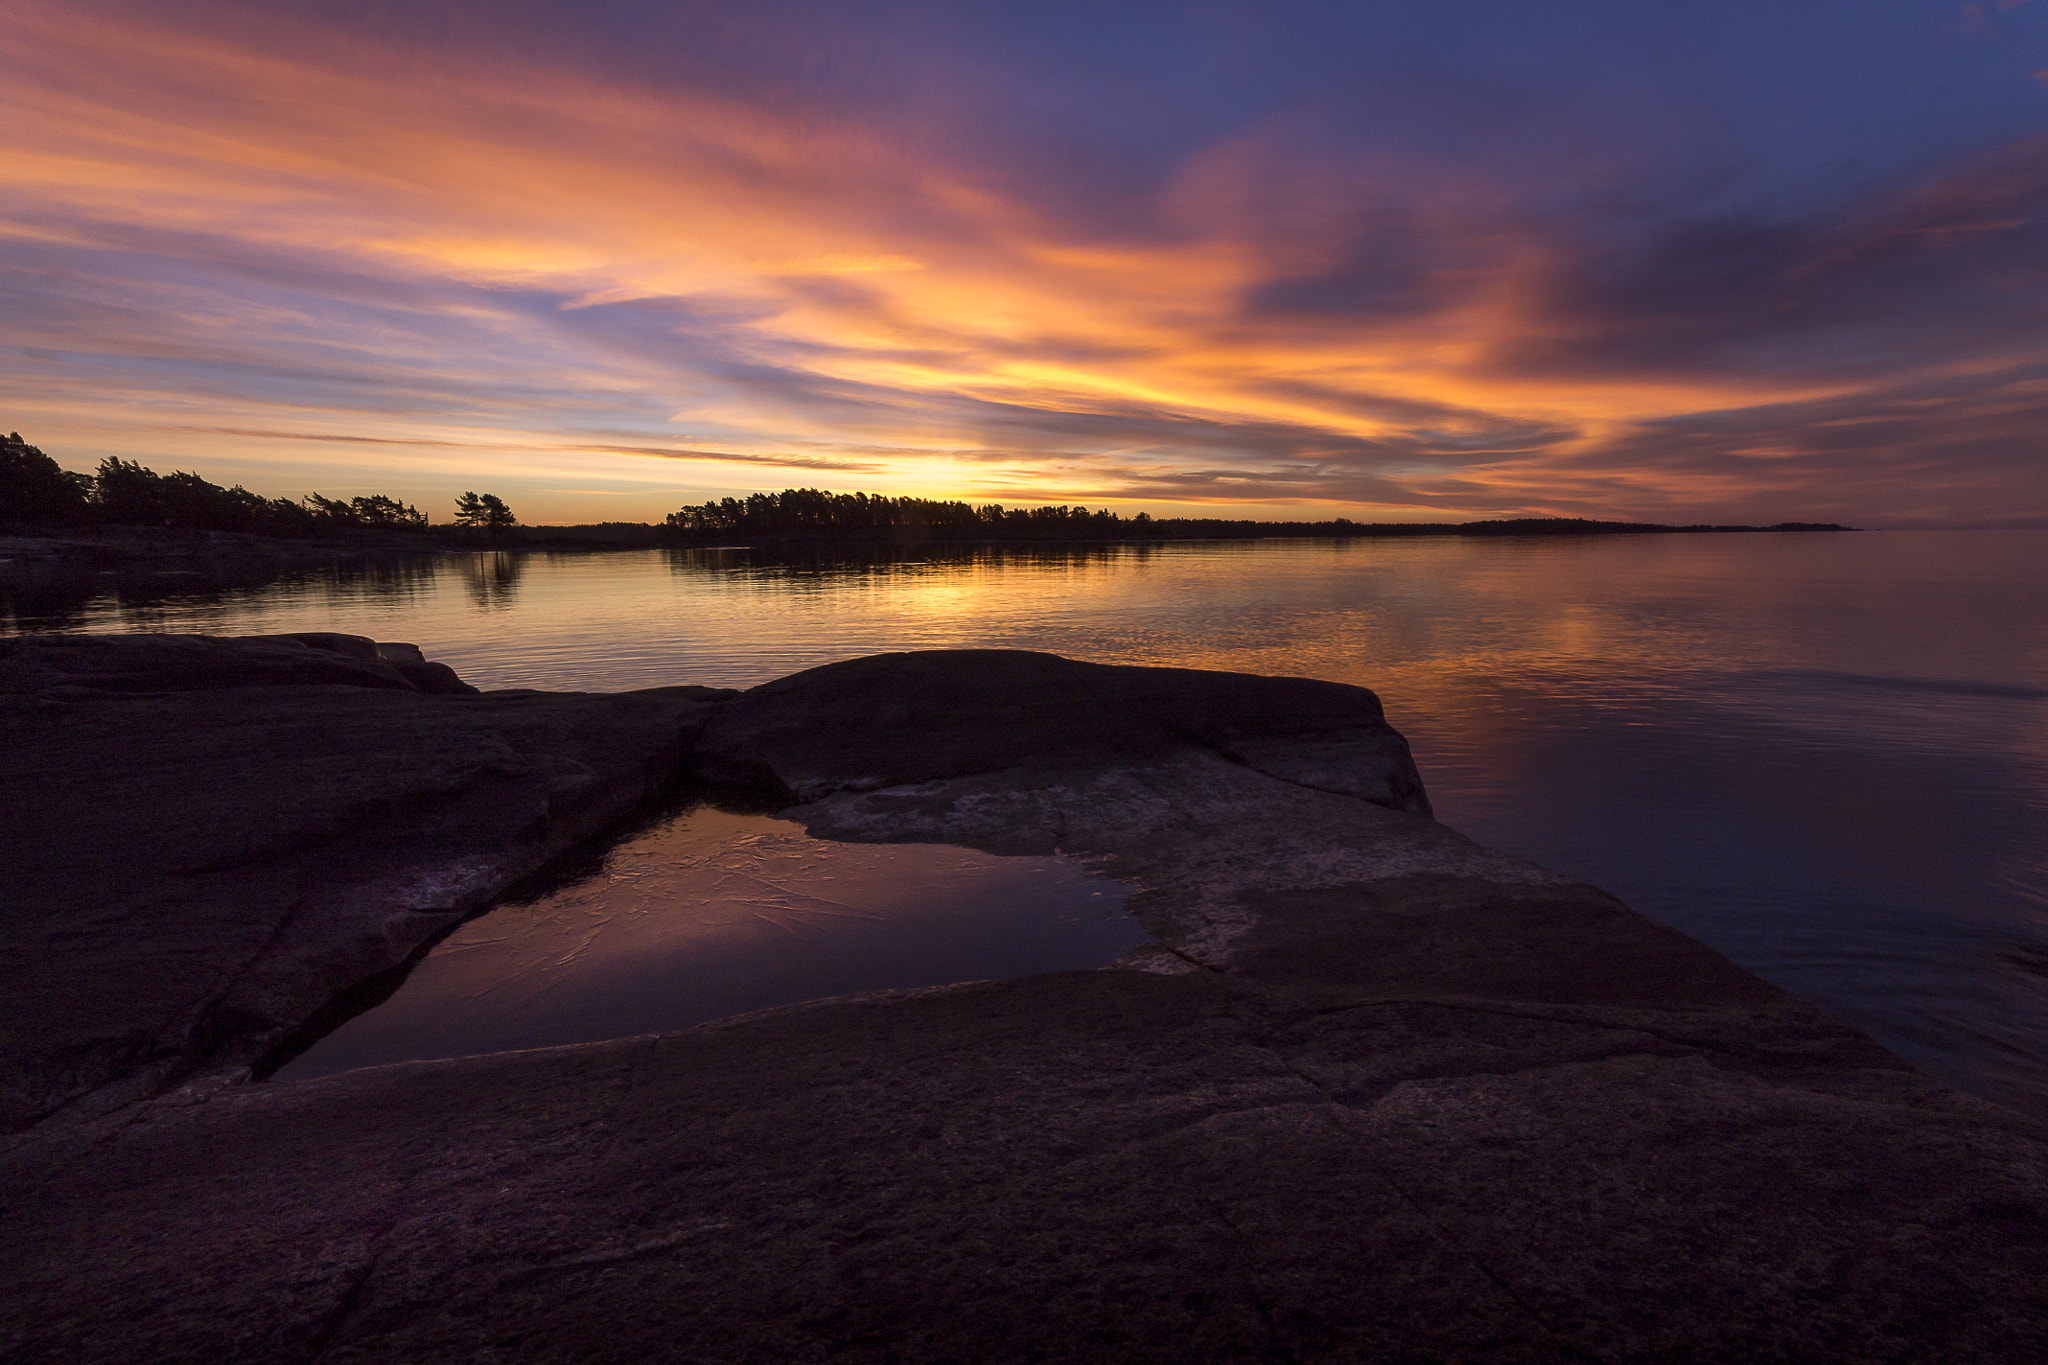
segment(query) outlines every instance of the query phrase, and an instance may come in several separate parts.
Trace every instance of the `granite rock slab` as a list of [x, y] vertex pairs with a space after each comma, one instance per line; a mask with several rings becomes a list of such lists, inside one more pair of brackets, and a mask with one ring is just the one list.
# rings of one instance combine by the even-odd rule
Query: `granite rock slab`
[[[2048, 1357], [2048, 1126], [1931, 1081], [1853, 1030], [1596, 889], [1462, 838], [1398, 792], [1406, 754], [1379, 735], [1376, 699], [1221, 674], [1103, 679], [1027, 656], [950, 653], [857, 660], [703, 705], [682, 763], [783, 794], [789, 816], [823, 837], [1061, 853], [1133, 884], [1131, 908], [1158, 941], [1110, 969], [817, 1002], [653, 1037], [252, 1084], [189, 1083], [115, 1110], [57, 1115], [0, 1146], [10, 1236], [0, 1242], [0, 1355], [24, 1361], [1608, 1361], [2033, 1361]], [[421, 697], [418, 704], [480, 707], [491, 698]]]
[[17, 1192], [0, 1261], [0, 1351], [19, 1362], [504, 1359], [526, 1361], [2036, 1361], [2044, 1342], [2041, 1132], [2016, 1116], [1938, 1089], [1853, 1041], [1778, 1051], [1646, 1012], [1635, 1027], [1539, 1011], [1416, 1000], [1306, 1009], [1216, 975], [1095, 971], [816, 1006], [621, 1043], [404, 1066], [159, 1099], [116, 1124], [37, 1129], [0, 1151], [0, 1179]]
[[413, 647], [328, 635], [227, 640], [193, 636], [27, 637], [0, 642], [0, 866], [7, 868], [0, 926], [0, 1121], [15, 1129], [91, 1096], [114, 1107], [203, 1071], [245, 1070], [344, 989], [395, 965], [577, 841], [613, 823], [672, 776], [694, 730], [728, 692], [689, 686], [615, 695], [477, 692]]
[[1033, 771], [1100, 770], [1196, 751], [1277, 777], [1425, 816], [1431, 812], [1405, 739], [1386, 722], [1378, 697], [1365, 688], [1314, 680], [1181, 669], [1101, 665], [1019, 650], [952, 650], [886, 654], [825, 665], [751, 689], [723, 711], [698, 742], [694, 760], [707, 774], [757, 779], [767, 769], [798, 799], [1020, 768]]

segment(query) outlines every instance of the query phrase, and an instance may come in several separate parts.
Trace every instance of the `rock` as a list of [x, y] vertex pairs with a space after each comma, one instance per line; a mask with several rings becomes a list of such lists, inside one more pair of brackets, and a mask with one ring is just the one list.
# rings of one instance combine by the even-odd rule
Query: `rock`
[[380, 646], [366, 638], [330, 633], [308, 633], [234, 638], [143, 634], [122, 636], [46, 635], [0, 640], [0, 693], [47, 693], [67, 687], [106, 692], [170, 692], [246, 686], [295, 686], [327, 684], [451, 695], [476, 695], [447, 666], [427, 663], [414, 646]]
[[[698, 769], [785, 787], [814, 833], [863, 840], [940, 839], [1000, 851], [1061, 849], [1139, 884], [1130, 904], [1161, 942], [1115, 969], [820, 1002], [644, 1039], [366, 1070], [313, 1081], [188, 1087], [101, 1117], [74, 1108], [0, 1145], [0, 1187], [14, 1192], [0, 1255], [0, 1351], [21, 1362], [215, 1359], [717, 1361], [2038, 1360], [2048, 1348], [2048, 1126], [1936, 1085], [1850, 1029], [1592, 888], [1471, 842], [1397, 803], [1408, 768], [1365, 693], [1298, 682], [1122, 670], [979, 652], [854, 661], [754, 689], [703, 724]], [[336, 693], [419, 720], [372, 754], [437, 756], [498, 700], [315, 686], [230, 688], [230, 702]], [[258, 841], [253, 802], [167, 836], [151, 857]], [[158, 793], [227, 781], [230, 761], [180, 749]], [[87, 754], [121, 706], [144, 699], [101, 692], [72, 716]], [[298, 723], [282, 706], [240, 730], [240, 762]], [[439, 847], [504, 837], [482, 806]], [[540, 715], [612, 699], [513, 697]], [[133, 776], [81, 767], [102, 798]], [[241, 893], [300, 866], [279, 855]]]
[[[687, 687], [617, 695], [477, 694], [440, 664], [380, 658], [375, 643], [355, 637], [32, 637], [0, 642], [0, 727], [9, 759], [0, 775], [0, 865], [8, 868], [0, 957], [0, 1122], [13, 1129], [90, 1095], [109, 1105], [157, 1091], [200, 1069], [245, 1069], [344, 988], [393, 966], [571, 844], [610, 824], [672, 777], [694, 729], [727, 692]], [[400, 669], [453, 682], [423, 689]]]
[[1008, 769], [1103, 768], [1149, 762], [1174, 754], [1204, 751], [1269, 775], [1427, 817], [1430, 806], [1404, 739], [1385, 722], [1378, 698], [1367, 689], [1313, 680], [1174, 669], [1098, 665], [1025, 651], [959, 650], [884, 655], [827, 665], [755, 688], [722, 713], [700, 741], [696, 760], [704, 771], [727, 778], [771, 774], [800, 799]]
[[462, 681], [450, 666], [432, 661], [397, 660], [390, 665], [418, 691], [432, 695], [475, 695], [478, 690]]
[[[231, 642], [246, 647], [255, 641], [267, 639], [296, 641], [309, 647], [359, 659], [405, 658], [419, 653], [417, 646], [381, 645], [365, 637], [333, 632], [296, 632], [268, 637], [231, 637]], [[179, 637], [157, 636], [147, 638], [162, 640]], [[127, 643], [138, 637], [127, 637]]]
[[0, 1155], [11, 1206], [0, 1280], [11, 1361], [242, 1359], [1111, 1361], [1510, 1360], [2033, 1361], [2042, 1342], [2044, 1255], [2039, 1127], [1935, 1089], [1868, 1046], [1823, 1029], [1807, 1049], [1749, 1050], [1691, 1010], [1644, 1011], [1631, 1026], [1536, 1009], [1415, 1000], [1301, 1008], [1230, 977], [1097, 971], [791, 1010], [655, 1039], [405, 1066], [158, 1101], [125, 1127], [60, 1128], [16, 1138]]

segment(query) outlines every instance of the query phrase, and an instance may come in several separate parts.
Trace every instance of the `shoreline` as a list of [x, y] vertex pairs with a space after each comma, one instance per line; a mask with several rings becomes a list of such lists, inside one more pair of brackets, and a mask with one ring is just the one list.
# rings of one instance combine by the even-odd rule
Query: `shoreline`
[[350, 558], [393, 557], [537, 550], [598, 552], [631, 549], [912, 549], [1167, 544], [1204, 541], [1409, 539], [1446, 537], [1495, 538], [1707, 534], [1793, 534], [1849, 532], [1859, 528], [1820, 523], [1787, 523], [1776, 525], [1677, 525], [1525, 519], [1451, 524], [1417, 523], [1364, 524], [1330, 531], [1311, 524], [1300, 529], [1099, 536], [957, 537], [906, 527], [889, 534], [779, 533], [734, 537], [674, 533], [656, 525], [624, 532], [550, 535], [547, 526], [520, 527], [496, 539], [457, 531], [418, 533], [368, 530], [303, 539], [237, 532], [145, 527], [47, 528], [17, 527], [0, 530], [0, 569], [114, 568], [159, 560], [297, 563]]

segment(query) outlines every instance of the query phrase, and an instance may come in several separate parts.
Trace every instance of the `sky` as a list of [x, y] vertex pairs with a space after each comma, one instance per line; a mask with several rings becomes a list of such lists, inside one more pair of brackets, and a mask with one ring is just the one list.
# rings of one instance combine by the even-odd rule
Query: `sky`
[[684, 502], [796, 486], [1187, 515], [1410, 520], [1549, 514], [1684, 522], [1822, 520], [1869, 526], [2048, 526], [2048, 0], [1725, 0], [1706, 6], [1600, 2], [1176, 3], [743, 3], [10, 0], [0, 43], [0, 423], [81, 471], [112, 454], [276, 495], [393, 493], [445, 520], [457, 491], [497, 491], [529, 523], [658, 519]]

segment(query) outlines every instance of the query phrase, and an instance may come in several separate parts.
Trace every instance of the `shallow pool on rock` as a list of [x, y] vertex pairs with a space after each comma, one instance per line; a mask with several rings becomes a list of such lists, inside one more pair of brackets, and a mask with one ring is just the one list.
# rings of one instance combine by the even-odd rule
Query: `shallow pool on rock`
[[390, 999], [341, 1025], [277, 1071], [278, 1078], [306, 1078], [380, 1064], [603, 1040], [673, 1030], [736, 1013], [849, 993], [1104, 966], [1150, 938], [1122, 908], [1128, 885], [1093, 877], [1058, 857], [998, 857], [952, 846], [817, 841], [791, 821], [695, 805], [644, 826], [589, 863], [460, 927], [419, 962]]

